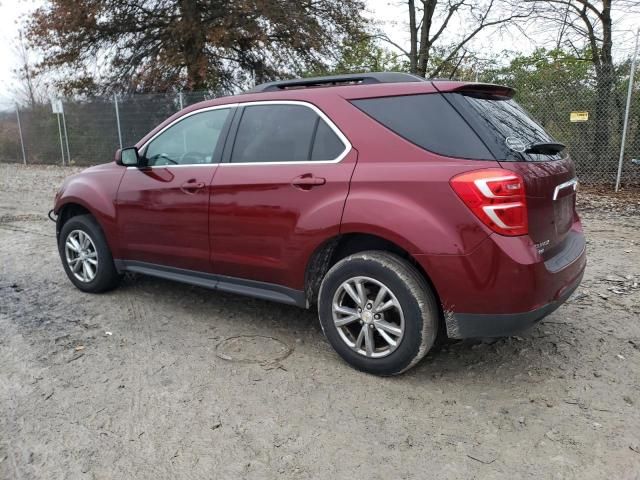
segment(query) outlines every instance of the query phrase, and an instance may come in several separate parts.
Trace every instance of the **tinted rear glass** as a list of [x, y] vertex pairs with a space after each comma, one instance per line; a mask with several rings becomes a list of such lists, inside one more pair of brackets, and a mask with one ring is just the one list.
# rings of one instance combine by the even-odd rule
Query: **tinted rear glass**
[[512, 99], [502, 99], [464, 95], [454, 93], [445, 95], [465, 118], [467, 118], [474, 129], [493, 152], [498, 160], [534, 161], [547, 160], [563, 154], [551, 155], [527, 154], [523, 151], [534, 143], [554, 143], [555, 141], [536, 121], [531, 118], [525, 110]]
[[355, 106], [380, 123], [407, 140], [426, 150], [446, 156], [470, 159], [492, 160], [495, 158], [478, 136], [445, 98], [440, 93], [385, 97], [357, 100], [351, 101]]

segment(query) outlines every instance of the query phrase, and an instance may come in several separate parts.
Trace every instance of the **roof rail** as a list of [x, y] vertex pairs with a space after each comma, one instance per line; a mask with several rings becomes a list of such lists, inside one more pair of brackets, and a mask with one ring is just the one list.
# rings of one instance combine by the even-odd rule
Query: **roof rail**
[[398, 83], [407, 82], [415, 82], [428, 81], [427, 79], [412, 74], [396, 72], [373, 72], [369, 73], [347, 74], [340, 75], [317, 77], [269, 82], [258, 85], [246, 93], [253, 93], [286, 90], [289, 89], [306, 88], [328, 86], [335, 86], [343, 84], [350, 84], [348, 85], [361, 84]]

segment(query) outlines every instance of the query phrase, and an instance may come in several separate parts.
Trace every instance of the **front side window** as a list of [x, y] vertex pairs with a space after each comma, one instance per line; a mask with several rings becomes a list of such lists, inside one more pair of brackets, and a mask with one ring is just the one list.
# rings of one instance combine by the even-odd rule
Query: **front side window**
[[345, 146], [335, 133], [315, 111], [304, 105], [274, 104], [248, 106], [244, 108], [236, 136], [231, 157], [231, 163], [251, 163], [312, 161], [333, 161], [345, 150]]
[[163, 132], [150, 142], [144, 154], [148, 166], [203, 164], [212, 163], [213, 155], [222, 130], [231, 109], [226, 108], [201, 112], [186, 117]]

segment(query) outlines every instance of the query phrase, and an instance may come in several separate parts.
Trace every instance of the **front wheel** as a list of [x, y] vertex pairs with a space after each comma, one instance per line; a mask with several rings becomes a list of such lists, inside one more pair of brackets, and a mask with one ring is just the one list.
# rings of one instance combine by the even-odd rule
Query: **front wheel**
[[434, 295], [426, 281], [413, 265], [396, 255], [380, 251], [368, 251], [349, 256], [335, 264], [325, 276], [320, 289], [318, 303], [320, 321], [326, 337], [340, 356], [356, 369], [379, 375], [395, 375], [404, 372], [419, 362], [433, 345], [438, 329], [439, 313]]
[[95, 293], [103, 292], [112, 289], [119, 283], [121, 276], [116, 270], [111, 253], [101, 228], [91, 215], [80, 215], [70, 218], [62, 227], [58, 240], [58, 249], [66, 274], [74, 285], [79, 289], [86, 292]]

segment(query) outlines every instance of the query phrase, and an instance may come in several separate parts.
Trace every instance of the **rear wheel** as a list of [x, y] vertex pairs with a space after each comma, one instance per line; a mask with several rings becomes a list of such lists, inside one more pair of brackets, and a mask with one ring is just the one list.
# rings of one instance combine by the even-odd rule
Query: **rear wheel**
[[438, 310], [434, 295], [424, 278], [411, 264], [396, 255], [380, 251], [369, 251], [352, 255], [340, 261], [329, 270], [322, 282], [318, 299], [320, 321], [324, 332], [333, 347], [341, 357], [355, 368], [370, 373], [380, 375], [393, 375], [401, 373], [415, 365], [429, 350], [433, 344], [438, 330]]
[[62, 227], [58, 240], [59, 253], [66, 273], [73, 284], [79, 289], [86, 292], [97, 293], [109, 290], [117, 286], [121, 277], [116, 270], [112, 256], [101, 228], [90, 214], [71, 217]]

